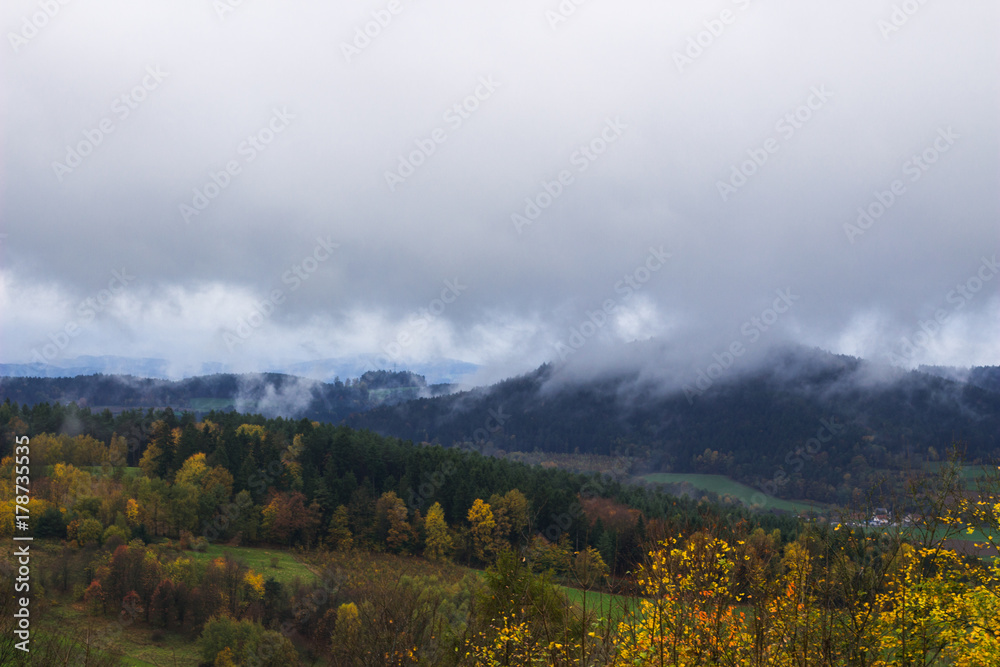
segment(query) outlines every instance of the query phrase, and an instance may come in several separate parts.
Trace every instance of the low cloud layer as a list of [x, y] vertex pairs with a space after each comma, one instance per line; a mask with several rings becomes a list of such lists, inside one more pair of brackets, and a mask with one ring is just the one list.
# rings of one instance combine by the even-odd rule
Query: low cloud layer
[[195, 0], [136, 3], [11, 0], [3, 4], [2, 189], [0, 196], [0, 362], [54, 361], [92, 353], [168, 358], [178, 374], [211, 361], [250, 371], [334, 357], [377, 355], [400, 366], [446, 358], [484, 365], [483, 380], [504, 377], [549, 360], [586, 355], [605, 358], [619, 344], [656, 337], [690, 375], [739, 342], [749, 353], [788, 340], [901, 365], [1000, 363], [997, 245], [998, 119], [996, 3], [727, 1], [679, 6], [643, 0], [482, 4], [457, 2], [269, 3]]

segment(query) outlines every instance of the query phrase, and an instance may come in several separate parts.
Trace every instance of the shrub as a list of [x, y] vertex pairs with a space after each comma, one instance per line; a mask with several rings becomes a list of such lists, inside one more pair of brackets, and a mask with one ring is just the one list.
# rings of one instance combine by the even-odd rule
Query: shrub
[[81, 546], [96, 545], [100, 543], [103, 535], [104, 529], [99, 520], [90, 518], [82, 521], [79, 525], [77, 532], [77, 540]]
[[35, 536], [40, 537], [65, 538], [67, 534], [66, 522], [62, 513], [57, 507], [50, 505], [41, 516], [38, 521], [35, 528]]
[[114, 546], [109, 549], [113, 551], [118, 545], [127, 543], [129, 541], [130, 537], [129, 531], [117, 525], [110, 525], [104, 532], [102, 541], [107, 549], [109, 542], [112, 538], [118, 538], [114, 540]]

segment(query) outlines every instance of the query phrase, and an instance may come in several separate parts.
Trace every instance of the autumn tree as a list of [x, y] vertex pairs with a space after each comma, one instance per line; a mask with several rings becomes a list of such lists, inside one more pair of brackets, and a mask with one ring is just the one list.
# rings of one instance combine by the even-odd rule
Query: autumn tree
[[93, 482], [93, 476], [88, 472], [78, 468], [71, 464], [57, 463], [52, 467], [52, 473], [49, 478], [49, 497], [54, 503], [67, 508], [73, 507], [77, 500], [81, 498], [92, 496]]
[[494, 537], [496, 545], [507, 544], [515, 546], [524, 541], [529, 521], [529, 503], [525, 495], [517, 489], [512, 489], [503, 495], [493, 494], [488, 501], [493, 512], [496, 525], [494, 532]]
[[446, 560], [452, 549], [452, 539], [445, 518], [443, 509], [439, 502], [435, 502], [430, 508], [425, 519], [426, 541], [424, 555], [431, 560]]
[[357, 605], [353, 602], [345, 602], [336, 609], [335, 616], [335, 623], [331, 638], [331, 643], [335, 664], [350, 664], [356, 655], [359, 636], [361, 628], [361, 621]]
[[158, 477], [166, 479], [175, 467], [176, 441], [175, 434], [163, 419], [153, 422], [150, 440], [139, 462], [139, 466], [147, 477]]
[[123, 468], [127, 466], [128, 443], [124, 437], [114, 433], [111, 438], [104, 457], [101, 463], [103, 467], [115, 469]]
[[353, 542], [352, 535], [349, 525], [349, 517], [347, 507], [343, 505], [339, 505], [332, 515], [329, 526], [328, 537], [330, 547], [335, 550], [349, 550], [352, 546]]
[[377, 530], [380, 536], [384, 535], [386, 545], [392, 550], [398, 552], [407, 549], [413, 543], [413, 536], [411, 527], [407, 520], [408, 514], [404, 501], [393, 491], [387, 491], [377, 501], [375, 507], [375, 515]]
[[484, 575], [486, 586], [477, 597], [479, 617], [485, 627], [481, 627], [466, 640], [466, 649], [472, 658], [471, 665], [556, 665], [560, 654], [570, 647], [574, 633], [569, 604], [564, 596], [546, 576], [533, 574], [519, 556], [507, 548], [499, 554], [494, 564], [488, 567]]
[[98, 520], [93, 518], [88, 518], [81, 521], [78, 526], [76, 532], [76, 539], [80, 546], [91, 546], [100, 544], [104, 532], [104, 528]]
[[163, 533], [168, 522], [171, 497], [171, 487], [166, 481], [160, 478], [150, 478], [144, 477], [134, 481], [133, 492], [140, 509], [140, 515], [148, 530], [155, 536]]
[[301, 543], [307, 546], [313, 542], [320, 523], [318, 507], [306, 504], [306, 496], [300, 492], [287, 493], [273, 492], [270, 500], [262, 511], [262, 529], [264, 538], [278, 544], [292, 544]]
[[151, 621], [154, 626], [170, 629], [176, 617], [175, 604], [175, 594], [173, 582], [168, 579], [162, 579], [153, 592], [149, 604]]
[[147, 612], [146, 620], [149, 620], [149, 608], [148, 604], [157, 585], [162, 580], [160, 565], [155, 555], [139, 542], [133, 540], [132, 544], [119, 546], [115, 551], [106, 567], [102, 572], [101, 585], [111, 601], [119, 603], [131, 592], [135, 593]]
[[496, 524], [492, 510], [489, 504], [480, 499], [476, 499], [468, 512], [467, 518], [471, 526], [471, 533], [475, 555], [482, 561], [489, 561], [495, 552], [494, 532]]
[[238, 667], [237, 663], [234, 660], [232, 647], [227, 646], [217, 654], [213, 663], [213, 667]]
[[643, 596], [638, 610], [625, 617], [620, 626], [620, 652], [627, 664], [644, 665], [732, 664], [741, 665], [749, 662], [749, 656], [738, 636], [745, 619], [735, 608], [730, 592], [734, 550], [724, 541], [703, 533], [695, 533], [683, 544], [674, 538], [664, 539], [650, 555], [650, 561], [639, 574], [638, 582], [642, 588]]
[[291, 476], [292, 480], [292, 488], [299, 490], [302, 488], [302, 466], [300, 462], [300, 458], [305, 447], [301, 434], [296, 434], [293, 438], [292, 442], [281, 454], [281, 461]]
[[176, 474], [174, 482], [177, 484], [189, 484], [195, 486], [200, 486], [209, 469], [205, 460], [207, 456], [203, 453], [196, 453], [185, 460]]
[[572, 572], [575, 582], [586, 591], [602, 583], [609, 573], [609, 569], [598, 551], [593, 546], [588, 546], [584, 549], [575, 553], [573, 561]]
[[[908, 576], [905, 583], [916, 581], [920, 586], [910, 585], [911, 590], [906, 602], [918, 612], [926, 608], [925, 615], [936, 620], [951, 619], [950, 627], [933, 629], [948, 641], [943, 655], [961, 667], [1000, 664], [1000, 467], [991, 466], [983, 469], [973, 491], [951, 496], [942, 518], [946, 525], [960, 528], [966, 537], [976, 538], [973, 544], [982, 556], [964, 558], [939, 544], [919, 551], [922, 577]], [[921, 618], [912, 612], [910, 618]]]
[[96, 613], [99, 609], [101, 614], [107, 613], [107, 599], [102, 586], [99, 580], [94, 579], [84, 593], [84, 600], [89, 607], [91, 613]]
[[288, 638], [273, 630], [266, 630], [259, 624], [246, 619], [240, 621], [224, 616], [217, 616], [206, 623], [199, 640], [202, 659], [207, 663], [214, 663], [220, 654], [226, 656], [220, 664], [226, 664], [227, 659], [232, 664], [248, 665], [252, 664], [264, 667], [296, 667], [299, 663], [298, 653]]
[[32, 463], [44, 465], [53, 465], [66, 462], [66, 457], [65, 446], [70, 439], [66, 436], [61, 436], [43, 432], [32, 437], [31, 442], [31, 449]]

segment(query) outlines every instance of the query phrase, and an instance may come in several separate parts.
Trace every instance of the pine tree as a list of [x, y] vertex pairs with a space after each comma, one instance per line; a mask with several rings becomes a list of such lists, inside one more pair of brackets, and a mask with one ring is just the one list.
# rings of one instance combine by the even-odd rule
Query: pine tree
[[186, 461], [192, 456], [200, 451], [199, 444], [199, 433], [193, 424], [186, 424], [177, 440], [177, 461]]

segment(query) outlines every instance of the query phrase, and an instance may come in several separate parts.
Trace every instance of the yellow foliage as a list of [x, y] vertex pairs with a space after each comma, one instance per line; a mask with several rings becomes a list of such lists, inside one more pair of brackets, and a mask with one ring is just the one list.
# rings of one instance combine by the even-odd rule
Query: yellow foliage
[[473, 658], [477, 667], [500, 667], [509, 665], [540, 666], [548, 664], [545, 653], [537, 647], [537, 642], [533, 640], [531, 631], [528, 621], [515, 622], [506, 616], [494, 624], [492, 642], [473, 642], [468, 646], [466, 655]]
[[302, 467], [298, 459], [305, 447], [301, 434], [296, 434], [293, 438], [292, 442], [281, 454], [280, 458], [283, 465], [287, 468], [293, 479], [293, 486], [297, 488], [301, 487], [302, 481]]
[[265, 437], [267, 432], [264, 426], [260, 425], [242, 424], [236, 430], [237, 435], [247, 435], [262, 441]]
[[165, 579], [166, 577], [176, 583], [184, 583], [192, 587], [196, 585], [197, 579], [194, 563], [190, 558], [181, 557], [167, 563], [163, 566]]
[[134, 526], [139, 524], [140, 517], [140, 510], [138, 502], [133, 498], [129, 498], [126, 503], [126, 516], [129, 523]]
[[269, 535], [275, 523], [279, 511], [278, 507], [279, 501], [276, 497], [267, 505], [262, 509], [262, 520], [261, 527], [264, 534]]
[[50, 477], [50, 484], [49, 499], [60, 505], [71, 507], [75, 502], [77, 498], [93, 495], [93, 476], [85, 470], [81, 470], [70, 464], [57, 463], [53, 467], [53, 471]]
[[426, 538], [425, 543], [425, 556], [432, 560], [446, 559], [452, 548], [452, 539], [448, 531], [448, 527], [445, 520], [443, 509], [439, 502], [435, 502], [428, 511], [425, 521]]
[[476, 499], [468, 512], [467, 517], [470, 523], [476, 555], [482, 560], [487, 560], [492, 556], [494, 549], [493, 533], [496, 525], [491, 507], [489, 504], [480, 499]]
[[[23, 509], [19, 512], [16, 508], [16, 498], [0, 502], [0, 537], [7, 538], [15, 535], [15, 519], [20, 518], [28, 521], [30, 535], [34, 524], [51, 504], [43, 499], [31, 497], [27, 505], [27, 513]], [[24, 531], [18, 531], [18, 534], [24, 535]]]
[[206, 419], [195, 424], [195, 428], [200, 432], [204, 433], [207, 432], [212, 435], [218, 435], [221, 431], [221, 427], [210, 420]]
[[360, 626], [359, 610], [354, 602], [340, 604], [337, 610], [337, 627], [343, 629], [349, 634], [356, 634]]
[[738, 633], [745, 621], [743, 613], [737, 612], [729, 590], [734, 566], [734, 550], [725, 541], [697, 532], [682, 547], [677, 539], [670, 538], [661, 542], [659, 549], [650, 553], [650, 564], [640, 572], [638, 581], [645, 593], [638, 613], [619, 624], [620, 654], [626, 664], [639, 665], [652, 665], [667, 655], [670, 664], [744, 664], [748, 657], [746, 639]]
[[331, 638], [332, 645], [335, 653], [342, 653], [348, 656], [352, 655], [358, 640], [361, 627], [361, 621], [358, 606], [353, 602], [342, 603], [337, 609], [335, 625]]
[[264, 579], [263, 574], [257, 573], [252, 570], [248, 570], [244, 576], [244, 582], [257, 599], [263, 598], [264, 592]]
[[199, 452], [189, 457], [177, 472], [175, 479], [175, 484], [191, 484], [200, 488], [203, 479], [208, 472], [208, 467], [206, 463], [206, 454]]
[[232, 649], [227, 646], [217, 654], [214, 663], [214, 667], [237, 667], [233, 657]]

